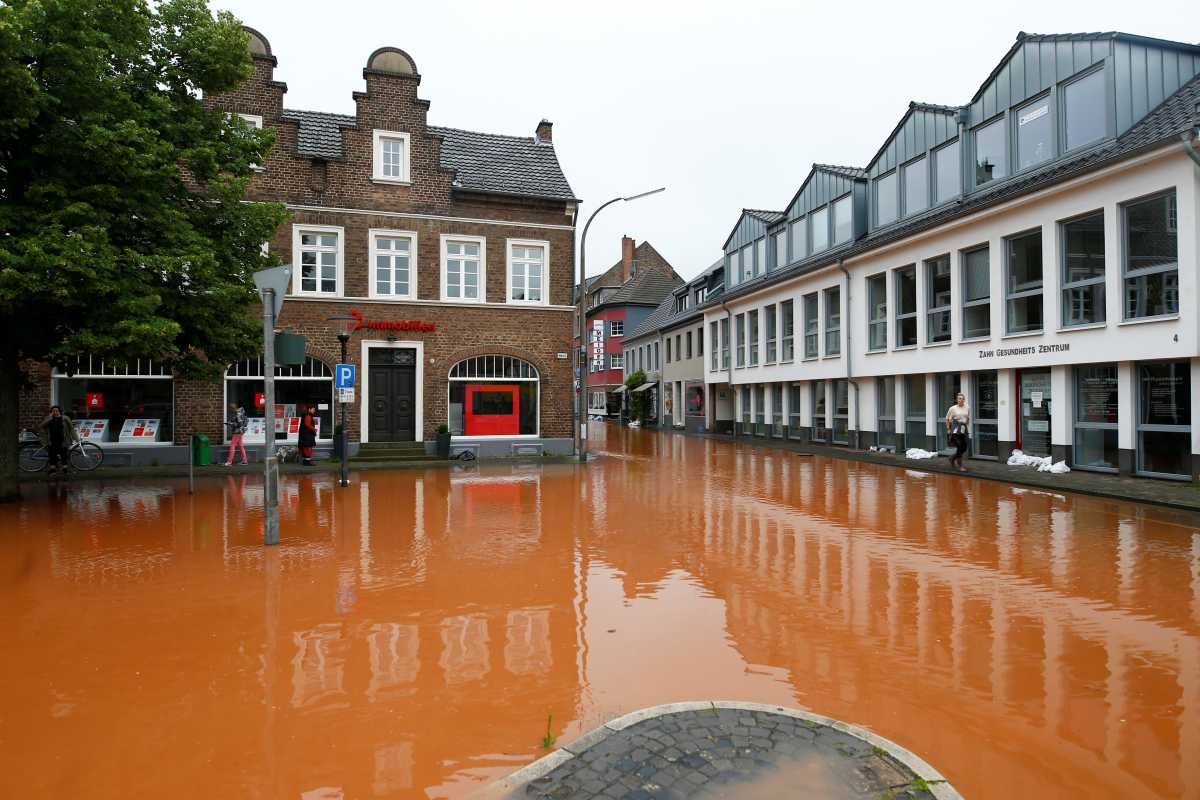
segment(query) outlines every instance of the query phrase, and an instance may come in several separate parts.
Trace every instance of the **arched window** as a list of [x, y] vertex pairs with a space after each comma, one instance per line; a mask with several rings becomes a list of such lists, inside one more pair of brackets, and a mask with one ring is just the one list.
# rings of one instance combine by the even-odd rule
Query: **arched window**
[[515, 357], [503, 355], [482, 355], [461, 360], [450, 369], [448, 383], [449, 403], [448, 408], [449, 416], [448, 425], [453, 435], [473, 437], [494, 436], [537, 436], [539, 429], [539, 373], [533, 365]]
[[[307, 355], [302, 364], [295, 366], [275, 365], [275, 415], [268, 415], [265, 408], [263, 361], [260, 356], [235, 362], [228, 367], [225, 374], [225, 414], [231, 402], [245, 410], [249, 423], [245, 439], [247, 445], [264, 443], [267, 417], [273, 416], [275, 441], [294, 442], [298, 439], [300, 417], [303, 406], [312, 405], [316, 419], [318, 440], [331, 440], [333, 432], [333, 376], [331, 368], [323, 362]], [[225, 426], [225, 439], [229, 438], [229, 427]]]

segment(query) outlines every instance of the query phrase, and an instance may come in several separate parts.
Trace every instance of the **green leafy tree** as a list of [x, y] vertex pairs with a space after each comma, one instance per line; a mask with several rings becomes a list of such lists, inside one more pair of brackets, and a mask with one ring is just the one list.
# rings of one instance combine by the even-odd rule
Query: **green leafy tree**
[[274, 137], [204, 103], [203, 96], [232, 91], [252, 74], [247, 35], [230, 13], [213, 14], [203, 0], [5, 0], [0, 3], [0, 499], [16, 498], [17, 400], [29, 358], [69, 369], [79, 354], [92, 353], [118, 364], [138, 357], [160, 360], [182, 377], [218, 377], [224, 364], [258, 351], [259, 327], [249, 309], [256, 298], [250, 274], [273, 263], [259, 249], [285, 217], [281, 205], [242, 203], [253, 164], [264, 163]]
[[628, 377], [625, 382], [630, 418], [631, 420], [641, 422], [646, 420], [648, 408], [648, 399], [645, 392], [636, 392], [632, 390], [646, 383], [646, 375], [644, 371], [639, 369]]

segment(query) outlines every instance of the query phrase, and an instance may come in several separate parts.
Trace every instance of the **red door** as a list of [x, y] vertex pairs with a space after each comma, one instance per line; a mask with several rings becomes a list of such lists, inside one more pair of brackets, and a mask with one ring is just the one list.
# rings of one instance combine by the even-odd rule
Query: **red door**
[[519, 433], [519, 386], [511, 384], [467, 384], [466, 389], [464, 423], [464, 435], [472, 436], [516, 435]]

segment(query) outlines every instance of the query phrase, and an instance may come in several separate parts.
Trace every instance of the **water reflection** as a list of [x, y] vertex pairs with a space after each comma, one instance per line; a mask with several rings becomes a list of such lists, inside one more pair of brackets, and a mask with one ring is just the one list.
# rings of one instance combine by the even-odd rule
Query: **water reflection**
[[246, 475], [202, 483], [190, 498], [183, 484], [79, 483], [0, 511], [0, 608], [9, 610], [10, 653], [3, 666], [7, 710], [0, 721], [0, 782], [25, 796], [155, 796], [458, 797], [536, 757], [547, 720], [563, 740], [614, 715], [646, 705], [705, 696], [796, 704], [866, 725], [932, 759], [969, 796], [1200, 797], [1200, 533], [1192, 515], [1069, 495], [814, 458], [646, 431], [600, 430], [595, 446], [609, 457], [587, 468], [493, 466], [360, 474], [347, 490], [322, 475], [285, 481], [281, 546], [261, 548], [261, 485]]

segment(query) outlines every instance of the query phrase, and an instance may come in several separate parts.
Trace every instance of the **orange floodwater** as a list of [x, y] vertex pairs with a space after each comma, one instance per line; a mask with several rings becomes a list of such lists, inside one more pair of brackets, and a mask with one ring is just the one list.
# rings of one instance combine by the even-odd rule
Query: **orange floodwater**
[[792, 705], [866, 726], [932, 761], [969, 798], [1200, 798], [1200, 517], [1139, 505], [767, 450], [669, 434], [592, 426], [600, 460], [590, 465], [490, 466], [357, 473], [343, 490], [330, 475], [286, 477], [281, 490], [282, 544], [261, 547], [261, 485], [258, 475], [201, 480], [190, 497], [183, 481], [83, 481], [60, 488], [28, 487], [25, 502], [0, 508], [0, 609], [5, 631], [0, 661], [0, 796], [27, 798], [262, 798], [461, 797], [540, 756], [547, 722], [560, 743], [616, 715], [649, 705], [689, 699], [737, 699]]

